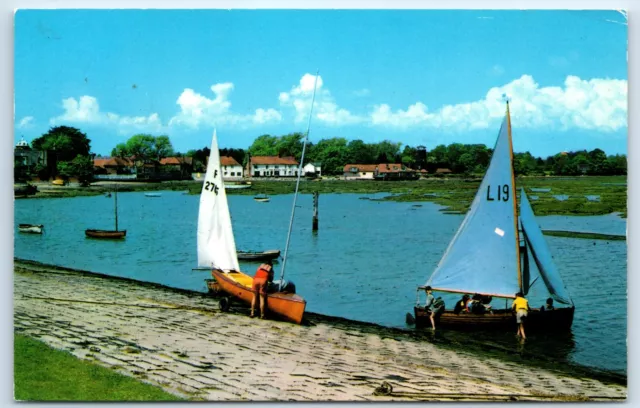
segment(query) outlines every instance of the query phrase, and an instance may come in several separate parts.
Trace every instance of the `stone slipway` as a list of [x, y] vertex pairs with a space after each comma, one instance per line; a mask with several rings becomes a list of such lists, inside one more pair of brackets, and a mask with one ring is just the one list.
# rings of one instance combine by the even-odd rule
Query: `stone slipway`
[[310, 324], [301, 326], [280, 322], [249, 318], [243, 309], [221, 313], [216, 300], [204, 294], [168, 288], [25, 261], [16, 260], [14, 268], [14, 330], [85, 359], [159, 386], [172, 393], [193, 399], [217, 401], [379, 401], [402, 400], [478, 401], [523, 400], [625, 400], [627, 391], [625, 383], [584, 375], [573, 375], [442, 347], [402, 332], [364, 323], [352, 322], [310, 314]]

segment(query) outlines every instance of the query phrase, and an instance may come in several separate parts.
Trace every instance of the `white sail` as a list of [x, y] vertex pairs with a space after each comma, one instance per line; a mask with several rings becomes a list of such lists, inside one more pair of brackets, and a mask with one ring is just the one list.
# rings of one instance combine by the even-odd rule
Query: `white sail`
[[527, 243], [530, 249], [541, 276], [552, 298], [561, 303], [566, 304], [572, 304], [572, 300], [556, 267], [553, 261], [551, 253], [541, 230], [535, 219], [534, 214], [524, 190], [522, 188], [521, 195], [520, 216], [524, 234]]
[[216, 131], [214, 131], [211, 144], [211, 150], [200, 198], [197, 238], [198, 267], [213, 267], [223, 270], [233, 270], [238, 271], [239, 267], [228, 205], [220, 165], [220, 158], [217, 140]]
[[477, 293], [501, 297], [514, 297], [516, 292], [522, 289], [520, 273], [519, 247], [515, 208], [515, 195], [509, 113], [507, 109], [487, 171], [469, 210], [461, 225], [436, 269], [426, 283], [435, 290], [473, 294]]

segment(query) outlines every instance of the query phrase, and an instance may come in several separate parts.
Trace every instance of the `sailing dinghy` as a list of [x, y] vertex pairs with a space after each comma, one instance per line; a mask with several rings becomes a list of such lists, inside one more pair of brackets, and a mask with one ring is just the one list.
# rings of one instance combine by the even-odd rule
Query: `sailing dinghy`
[[550, 295], [558, 303], [554, 310], [541, 311], [537, 309], [529, 311], [525, 327], [527, 331], [569, 331], [573, 321], [575, 307], [557, 269], [524, 190], [521, 190], [520, 213], [518, 218], [515, 191], [515, 179], [513, 169], [513, 153], [509, 107], [509, 102], [489, 166], [466, 216], [435, 270], [425, 284], [418, 287], [418, 300], [414, 309], [416, 326], [430, 326], [429, 313], [419, 303], [420, 294], [428, 285], [436, 292], [489, 296], [495, 299], [494, 303], [501, 303], [498, 299], [505, 298], [505, 309], [477, 313], [465, 312], [455, 313], [451, 310], [445, 310], [436, 320], [436, 326], [463, 329], [516, 329], [516, 319], [507, 300], [515, 298], [516, 292], [521, 292], [526, 296], [530, 288], [529, 253], [533, 258], [541, 278]]
[[114, 239], [116, 240], [125, 238], [127, 231], [125, 230], [118, 230], [118, 222], [117, 199], [117, 184], [115, 185], [114, 200], [115, 226], [115, 230], [86, 229], [85, 234], [87, 238], [102, 239]]
[[[212, 275], [218, 289], [230, 297], [221, 298], [220, 305], [223, 311], [228, 310], [231, 297], [250, 304], [253, 297], [252, 283], [253, 277], [240, 271], [228, 204], [221, 169], [219, 152], [216, 133], [214, 130], [208, 164], [200, 199], [197, 238], [198, 266], [212, 268]], [[269, 293], [267, 297], [267, 315], [275, 315], [283, 319], [300, 324], [303, 318], [306, 302], [302, 297], [296, 294], [292, 284], [288, 287], [275, 293]]]

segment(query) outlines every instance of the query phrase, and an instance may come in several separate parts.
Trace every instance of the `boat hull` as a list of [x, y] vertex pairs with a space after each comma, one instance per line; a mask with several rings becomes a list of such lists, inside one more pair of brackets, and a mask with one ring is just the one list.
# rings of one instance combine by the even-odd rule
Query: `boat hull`
[[[455, 314], [451, 311], [446, 311], [436, 318], [436, 327], [449, 328], [459, 330], [512, 330], [515, 332], [517, 328], [516, 318], [510, 309], [508, 310], [503, 309], [501, 310], [495, 310], [493, 314], [487, 313], [482, 314], [466, 313]], [[525, 324], [525, 329], [526, 333], [535, 332], [567, 332], [571, 330], [575, 308], [557, 308], [551, 311], [547, 311], [533, 310], [529, 311]], [[414, 307], [415, 322], [417, 327], [431, 327], [431, 324], [428, 313], [424, 307]]]
[[277, 259], [280, 255], [280, 250], [270, 250], [261, 252], [239, 251], [237, 252], [237, 256], [239, 260], [252, 260], [256, 261], [273, 260]]
[[25, 233], [42, 234], [43, 229], [43, 225], [25, 224], [19, 224], [18, 228], [19, 232]]
[[101, 239], [122, 239], [126, 237], [126, 230], [121, 230], [117, 231], [113, 230], [102, 230], [89, 229], [85, 230], [86, 237]]
[[[296, 294], [278, 292], [267, 294], [267, 314], [273, 314], [288, 321], [298, 324], [302, 322], [303, 317], [306, 306], [306, 302], [303, 298]], [[253, 278], [241, 272], [224, 272], [213, 269], [212, 275], [218, 285], [216, 289], [244, 302], [250, 304], [253, 298], [253, 292], [251, 286]]]
[[270, 200], [270, 198], [254, 198], [254, 201], [259, 202], [269, 202]]

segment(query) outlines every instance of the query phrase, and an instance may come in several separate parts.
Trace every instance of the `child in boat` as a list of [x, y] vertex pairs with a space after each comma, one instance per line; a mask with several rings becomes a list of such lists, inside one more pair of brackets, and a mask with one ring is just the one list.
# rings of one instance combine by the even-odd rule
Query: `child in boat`
[[467, 303], [469, 299], [469, 296], [465, 294], [462, 297], [456, 304], [454, 308], [454, 313], [457, 314], [468, 311], [466, 308], [467, 307]]
[[526, 338], [524, 328], [524, 323], [527, 317], [528, 313], [530, 309], [528, 302], [524, 297], [523, 292], [518, 292], [515, 296], [512, 306], [512, 311], [516, 313], [516, 320], [518, 327], [517, 336], [522, 336], [523, 340]]
[[555, 309], [553, 305], [553, 300], [552, 298], [548, 298], [546, 301], [546, 304], [539, 309], [542, 311], [550, 311]]

